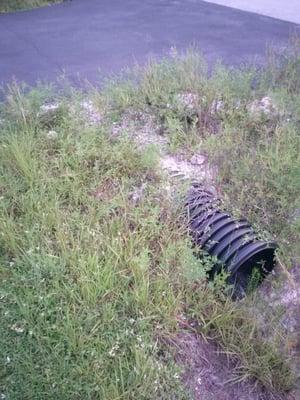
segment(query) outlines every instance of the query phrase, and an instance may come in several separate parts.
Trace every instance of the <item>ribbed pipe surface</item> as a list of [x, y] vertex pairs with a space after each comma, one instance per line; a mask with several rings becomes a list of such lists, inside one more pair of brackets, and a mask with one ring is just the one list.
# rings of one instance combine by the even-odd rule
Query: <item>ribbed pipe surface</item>
[[191, 234], [195, 243], [203, 248], [212, 256], [216, 257], [217, 261], [213, 267], [210, 274], [213, 276], [223, 268], [229, 273], [229, 283], [234, 284], [234, 295], [241, 298], [245, 294], [254, 270], [258, 271], [260, 276], [259, 281], [274, 268], [274, 255], [277, 245], [274, 241], [269, 242], [260, 240], [247, 220], [243, 219], [237, 220], [225, 212], [220, 209], [220, 201], [209, 191], [201, 187], [193, 187], [189, 193], [187, 203], [189, 226]]

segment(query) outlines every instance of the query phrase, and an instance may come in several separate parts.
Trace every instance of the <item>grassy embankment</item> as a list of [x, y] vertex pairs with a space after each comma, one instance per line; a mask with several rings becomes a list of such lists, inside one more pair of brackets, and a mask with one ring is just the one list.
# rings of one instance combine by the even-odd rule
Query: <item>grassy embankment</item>
[[[178, 320], [184, 315], [187, 321], [197, 321], [197, 331], [204, 336], [213, 338], [236, 364], [232, 378], [239, 380], [253, 377], [269, 389], [279, 392], [289, 390], [295, 382], [287, 354], [279, 349], [279, 344], [289, 339], [274, 334], [273, 339], [264, 337], [260, 320], [247, 311], [254, 303], [252, 296], [243, 304], [233, 302], [223, 294], [224, 282], [207, 283], [206, 272], [212, 262], [208, 257], [196, 258], [186, 231], [181, 206], [185, 184], [179, 185], [175, 200], [166, 194], [166, 178], [158, 166], [159, 150], [150, 144], [142, 149], [129, 138], [125, 129], [120, 136], [110, 134], [128, 109], [151, 114], [169, 141], [169, 151], [190, 155], [197, 151], [205, 152], [219, 171], [217, 185], [233, 211], [245, 215], [253, 223], [277, 238], [280, 245], [280, 261], [288, 266], [297, 256], [299, 222], [294, 215], [299, 207], [299, 161], [300, 79], [298, 54], [276, 58], [262, 72], [249, 68], [237, 71], [218, 67], [209, 77], [203, 60], [194, 52], [185, 56], [150, 64], [127, 78], [109, 84], [101, 91], [94, 90], [90, 95], [103, 118], [101, 125], [89, 125], [79, 111], [82, 94], [74, 90], [58, 92], [49, 88], [35, 88], [25, 95], [20, 88], [13, 86], [1, 108], [0, 141], [0, 303], [1, 318], [0, 335], [0, 393], [8, 399], [184, 399], [190, 397], [180, 379], [180, 370], [173, 360], [173, 350], [165, 343], [180, 330]], [[249, 112], [249, 103], [269, 95], [277, 109], [268, 114]], [[178, 103], [179, 93], [195, 93], [197, 113]], [[46, 117], [39, 109], [46, 102], [59, 102], [58, 110]], [[275, 314], [265, 321], [267, 330], [278, 331]], [[134, 202], [133, 193], [146, 183], [141, 198]], [[141, 120], [132, 120], [134, 129], [140, 129]], [[212, 112], [211, 104], [220, 101], [218, 109]]]

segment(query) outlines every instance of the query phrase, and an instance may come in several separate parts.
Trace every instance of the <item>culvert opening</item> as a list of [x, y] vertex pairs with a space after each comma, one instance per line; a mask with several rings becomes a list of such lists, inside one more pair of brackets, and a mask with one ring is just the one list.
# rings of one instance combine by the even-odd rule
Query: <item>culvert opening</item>
[[274, 267], [275, 263], [274, 259], [277, 246], [276, 242], [269, 242], [259, 239], [254, 230], [246, 219], [237, 220], [220, 209], [220, 203], [211, 192], [199, 186], [192, 188], [188, 195], [187, 204], [187, 210], [190, 232], [195, 244], [202, 248], [206, 252], [218, 260], [209, 273], [210, 278], [212, 278], [223, 269], [229, 274], [228, 282], [233, 287], [231, 295], [235, 298], [240, 298], [246, 295], [250, 291], [258, 286], [267, 274], [271, 272]]

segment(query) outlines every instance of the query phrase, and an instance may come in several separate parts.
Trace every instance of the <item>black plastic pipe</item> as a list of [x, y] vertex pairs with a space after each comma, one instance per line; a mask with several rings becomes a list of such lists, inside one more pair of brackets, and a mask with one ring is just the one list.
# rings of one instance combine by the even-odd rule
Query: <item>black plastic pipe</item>
[[233, 293], [235, 297], [242, 297], [247, 293], [247, 289], [255, 270], [258, 283], [274, 268], [274, 255], [277, 245], [275, 241], [266, 241], [260, 240], [248, 221], [245, 219], [236, 220], [227, 213], [222, 211], [220, 205], [220, 200], [215, 197], [212, 192], [200, 186], [194, 187], [189, 191], [187, 202], [188, 218], [190, 232], [195, 243], [200, 246], [209, 254], [217, 260], [210, 272], [211, 278], [223, 268], [229, 275], [228, 282], [233, 285]]

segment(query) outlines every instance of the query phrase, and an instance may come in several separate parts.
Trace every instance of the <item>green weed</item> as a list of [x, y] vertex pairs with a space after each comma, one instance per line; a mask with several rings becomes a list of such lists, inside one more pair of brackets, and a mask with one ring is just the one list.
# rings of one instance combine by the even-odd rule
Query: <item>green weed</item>
[[29, 9], [49, 5], [53, 3], [57, 3], [61, 1], [62, 0], [0, 0], [0, 13], [13, 12], [13, 11]]

